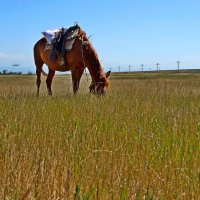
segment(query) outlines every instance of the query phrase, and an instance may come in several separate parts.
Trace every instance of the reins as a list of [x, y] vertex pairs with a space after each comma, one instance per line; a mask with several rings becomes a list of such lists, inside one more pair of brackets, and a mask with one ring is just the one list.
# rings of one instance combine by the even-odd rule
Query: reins
[[85, 71], [87, 81], [88, 83], [88, 76], [86, 70], [85, 58], [83, 52], [83, 45], [87, 44], [85, 43], [87, 42], [83, 41], [83, 34], [81, 37], [82, 44], [81, 45], [81, 51], [83, 63]]

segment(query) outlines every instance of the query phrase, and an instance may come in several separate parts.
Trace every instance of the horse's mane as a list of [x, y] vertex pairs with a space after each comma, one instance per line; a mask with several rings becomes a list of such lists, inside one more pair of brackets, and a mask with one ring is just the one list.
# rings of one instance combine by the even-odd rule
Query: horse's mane
[[84, 43], [85, 48], [88, 54], [92, 55], [95, 59], [97, 61], [98, 61], [100, 66], [101, 66], [99, 60], [97, 53], [95, 49], [89, 40], [89, 39], [86, 34], [82, 29], [80, 29], [79, 34], [79, 38], [81, 37]]

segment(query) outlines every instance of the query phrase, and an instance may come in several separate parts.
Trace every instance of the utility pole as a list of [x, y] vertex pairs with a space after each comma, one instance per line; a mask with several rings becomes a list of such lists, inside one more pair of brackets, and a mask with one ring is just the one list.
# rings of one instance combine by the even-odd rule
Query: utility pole
[[131, 66], [130, 64], [129, 67], [129, 71], [130, 73]]
[[120, 73], [120, 66], [118, 66], [119, 71]]
[[157, 70], [158, 72], [159, 70], [159, 65], [161, 64], [157, 63], [156, 62]]
[[177, 61], [177, 67], [179, 71], [180, 68], [180, 61]]
[[143, 73], [144, 65], [144, 64], [141, 64], [141, 70]]

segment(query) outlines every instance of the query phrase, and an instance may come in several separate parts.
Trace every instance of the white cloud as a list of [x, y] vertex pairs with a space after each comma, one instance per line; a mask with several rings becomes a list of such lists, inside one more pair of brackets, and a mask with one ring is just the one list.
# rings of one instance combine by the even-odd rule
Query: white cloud
[[8, 55], [2, 52], [0, 52], [0, 57], [1, 59], [8, 58]]

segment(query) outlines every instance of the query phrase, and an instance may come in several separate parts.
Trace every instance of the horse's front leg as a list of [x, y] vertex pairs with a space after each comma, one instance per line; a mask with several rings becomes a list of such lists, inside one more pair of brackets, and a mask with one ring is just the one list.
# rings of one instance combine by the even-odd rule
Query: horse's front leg
[[80, 80], [84, 70], [83, 69], [79, 69], [77, 66], [77, 68], [72, 70], [71, 73], [72, 73], [72, 77], [73, 91], [74, 95], [76, 95], [78, 91], [79, 87]]

